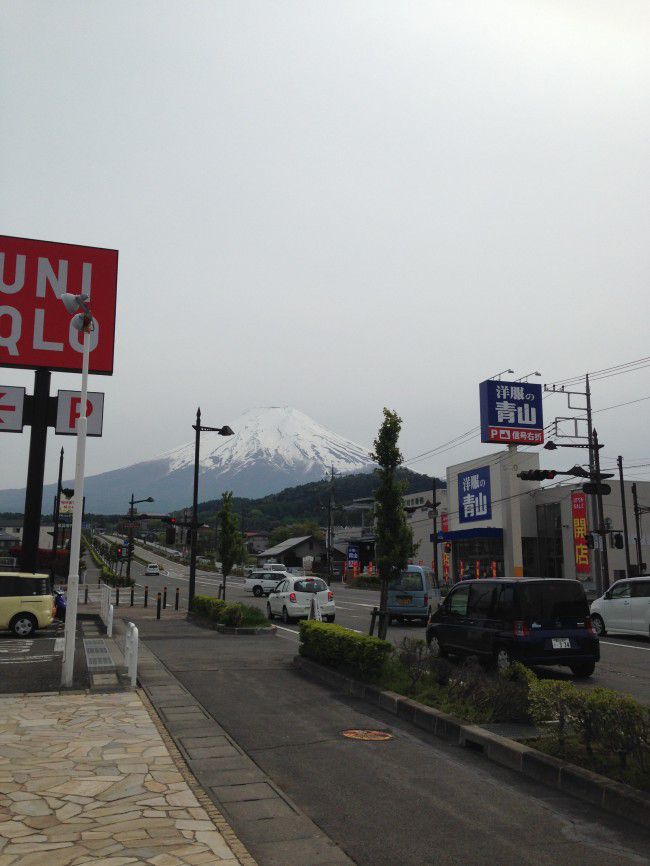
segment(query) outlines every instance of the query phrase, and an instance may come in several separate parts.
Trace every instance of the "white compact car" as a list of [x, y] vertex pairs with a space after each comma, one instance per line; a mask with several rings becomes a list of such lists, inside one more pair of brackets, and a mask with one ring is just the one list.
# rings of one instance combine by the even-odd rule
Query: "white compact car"
[[312, 600], [316, 594], [320, 603], [323, 620], [330, 622], [335, 621], [335, 605], [333, 593], [322, 579], [314, 577], [294, 576], [287, 576], [270, 592], [267, 604], [267, 614], [269, 619], [279, 616], [285, 624], [296, 619], [308, 617], [310, 613]]
[[650, 576], [620, 580], [612, 585], [603, 596], [595, 600], [590, 607], [592, 624], [598, 635], [603, 636], [609, 632], [617, 632], [650, 636]]
[[145, 571], [145, 575], [160, 575], [161, 571], [160, 566], [156, 563], [149, 563], [146, 567]]

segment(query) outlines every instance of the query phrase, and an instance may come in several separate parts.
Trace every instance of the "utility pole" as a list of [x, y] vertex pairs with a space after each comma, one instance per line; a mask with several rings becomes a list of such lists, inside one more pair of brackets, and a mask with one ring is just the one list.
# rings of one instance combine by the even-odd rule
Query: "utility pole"
[[632, 490], [634, 510], [636, 531], [637, 572], [637, 576], [641, 575], [645, 569], [642, 569], [642, 555], [641, 542], [640, 519], [640, 510], [638, 504], [637, 491], [637, 487], [636, 483], [632, 483]]
[[56, 558], [58, 543], [59, 517], [60, 515], [60, 498], [62, 486], [62, 479], [64, 450], [62, 446], [60, 453], [57, 488], [57, 493], [55, 499], [55, 503], [53, 519], [53, 531], [52, 554], [51, 577], [52, 582], [55, 580]]
[[[593, 435], [591, 393], [589, 377], [588, 372], [585, 376], [585, 386], [588, 444], [588, 453], [590, 477], [592, 477], [595, 470], [595, 464], [593, 444]], [[601, 555], [600, 548], [593, 551], [594, 557], [594, 564], [593, 573], [595, 580], [598, 597], [602, 594], [601, 579]], [[594, 527], [597, 521], [598, 508], [596, 495], [592, 494], [588, 499], [589, 507], [589, 525]]]
[[619, 454], [617, 461], [619, 472], [619, 478], [621, 494], [621, 501], [623, 521], [626, 565], [626, 577], [631, 577], [631, 569], [628, 530], [626, 500], [623, 471], [623, 458]]
[[436, 498], [437, 496], [437, 480], [434, 475], [432, 487], [433, 501], [433, 563], [434, 583], [437, 587], [439, 584], [438, 554], [437, 521], [437, 509], [438, 503]]
[[597, 432], [594, 428], [593, 433], [593, 445], [597, 490], [598, 524], [598, 533], [602, 543], [601, 572], [601, 577], [602, 585], [599, 594], [609, 589], [609, 578], [608, 555], [606, 541], [606, 531], [604, 519], [604, 514], [600, 468], [599, 446]]
[[134, 493], [132, 492], [129, 509], [129, 524], [128, 533], [127, 556], [126, 578], [130, 580], [131, 568], [131, 562], [133, 546], [133, 531], [134, 509]]
[[332, 506], [333, 494], [334, 472], [334, 468], [332, 463], [331, 468], [328, 502], [328, 518], [327, 541], [328, 579], [329, 577], [328, 583], [331, 584], [333, 578], [332, 555]]

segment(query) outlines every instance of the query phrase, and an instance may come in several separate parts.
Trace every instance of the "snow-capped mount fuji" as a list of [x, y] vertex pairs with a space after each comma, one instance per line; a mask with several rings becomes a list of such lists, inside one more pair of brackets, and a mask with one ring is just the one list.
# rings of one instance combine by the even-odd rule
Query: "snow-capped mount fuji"
[[[218, 498], [225, 490], [232, 490], [236, 496], [256, 498], [296, 485], [323, 479], [332, 466], [339, 475], [370, 471], [373, 467], [369, 450], [327, 429], [300, 411], [290, 407], [266, 407], [249, 410], [230, 423], [235, 435], [225, 437], [207, 431], [201, 434], [199, 485], [199, 501]], [[156, 503], [151, 505], [151, 512], [162, 513], [190, 505], [192, 497], [194, 460], [194, 441], [166, 453], [157, 458], [85, 478], [86, 510], [92, 513], [125, 513], [131, 492], [135, 490], [136, 498], [151, 495]], [[0, 490], [0, 511], [22, 511], [24, 504], [24, 490]], [[43, 504], [51, 502], [55, 493], [55, 484], [44, 488]], [[64, 481], [64, 486], [71, 487], [73, 482]]]

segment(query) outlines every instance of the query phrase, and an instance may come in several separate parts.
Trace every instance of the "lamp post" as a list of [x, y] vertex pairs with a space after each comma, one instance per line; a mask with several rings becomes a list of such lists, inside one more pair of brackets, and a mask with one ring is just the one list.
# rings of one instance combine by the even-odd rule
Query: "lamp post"
[[139, 500], [134, 500], [134, 495], [132, 492], [129, 508], [129, 526], [127, 552], [127, 567], [126, 576], [130, 581], [131, 564], [133, 549], [133, 532], [134, 510], [135, 504], [139, 504], [145, 502], [149, 503], [154, 502], [153, 498], [149, 497]]
[[75, 500], [70, 543], [70, 555], [61, 685], [65, 687], [72, 687], [73, 681], [78, 595], [80, 549], [82, 522], [82, 506], [84, 495], [84, 482], [87, 423], [87, 394], [90, 347], [90, 336], [94, 328], [94, 322], [88, 303], [90, 297], [86, 294], [77, 294], [63, 293], [61, 299], [67, 311], [73, 315], [72, 324], [75, 329], [83, 333], [81, 398], [76, 429]]
[[190, 563], [188, 597], [188, 609], [190, 608], [195, 594], [196, 562], [196, 548], [198, 524], [198, 490], [199, 470], [200, 432], [216, 432], [220, 435], [225, 436], [233, 435], [234, 431], [227, 425], [220, 428], [201, 425], [201, 411], [199, 406], [196, 416], [196, 423], [192, 425], [195, 432], [195, 448], [194, 471], [193, 499], [190, 546]]

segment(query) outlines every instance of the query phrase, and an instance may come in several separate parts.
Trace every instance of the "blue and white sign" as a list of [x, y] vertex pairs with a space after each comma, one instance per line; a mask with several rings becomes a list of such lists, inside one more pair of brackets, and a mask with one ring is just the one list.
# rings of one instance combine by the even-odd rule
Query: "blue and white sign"
[[348, 567], [352, 567], [354, 564], [359, 563], [359, 549], [356, 545], [348, 544], [347, 555], [347, 559]]
[[458, 474], [457, 480], [458, 484], [458, 495], [459, 523], [467, 523], [491, 519], [491, 503], [490, 468], [488, 466], [465, 471]]
[[495, 380], [486, 380], [480, 384], [481, 441], [491, 443], [522, 444], [542, 444], [544, 440], [544, 431], [542, 405], [542, 385], [523, 382], [507, 382]]

